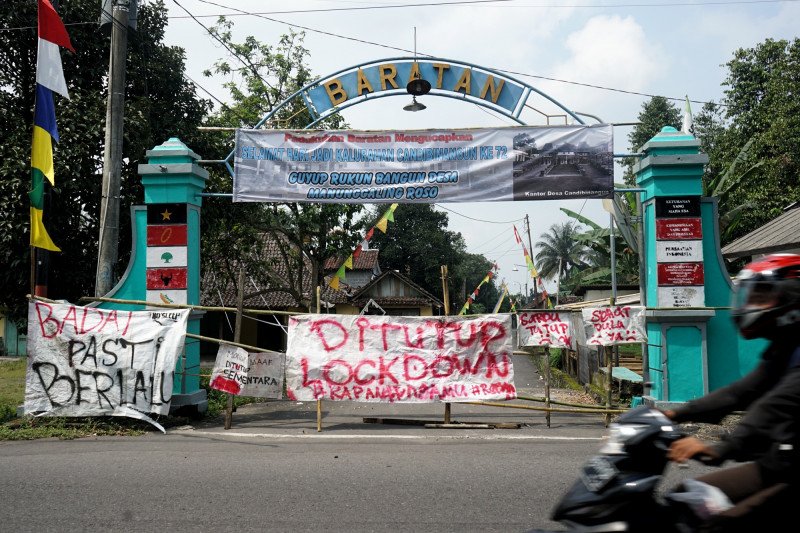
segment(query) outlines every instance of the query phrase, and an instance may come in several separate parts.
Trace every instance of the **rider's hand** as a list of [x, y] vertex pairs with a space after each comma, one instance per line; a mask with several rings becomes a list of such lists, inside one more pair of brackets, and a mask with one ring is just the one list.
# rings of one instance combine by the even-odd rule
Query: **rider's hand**
[[717, 458], [716, 452], [704, 442], [694, 437], [686, 437], [672, 443], [667, 454], [668, 459], [680, 463], [684, 463], [689, 459], [696, 456], [707, 456], [711, 458]]

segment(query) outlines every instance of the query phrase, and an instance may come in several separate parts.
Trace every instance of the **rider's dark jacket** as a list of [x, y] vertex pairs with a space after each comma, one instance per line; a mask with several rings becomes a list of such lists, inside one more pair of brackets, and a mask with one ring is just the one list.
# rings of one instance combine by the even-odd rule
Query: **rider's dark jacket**
[[773, 341], [764, 352], [757, 367], [741, 379], [698, 399], [689, 402], [675, 409], [674, 422], [696, 422], [717, 423], [733, 411], [747, 411], [738, 425], [713, 446], [721, 460], [754, 461], [760, 466], [763, 478], [773, 482], [789, 481], [797, 484], [800, 466], [800, 336], [795, 329], [792, 335], [787, 334]]

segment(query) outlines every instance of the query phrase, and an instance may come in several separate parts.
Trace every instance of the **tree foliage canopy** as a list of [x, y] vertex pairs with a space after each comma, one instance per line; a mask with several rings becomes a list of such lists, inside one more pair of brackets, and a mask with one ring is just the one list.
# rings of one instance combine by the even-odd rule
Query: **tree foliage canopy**
[[[662, 127], [669, 126], [679, 128], [681, 124], [681, 113], [677, 106], [662, 96], [654, 96], [648, 101], [644, 103], [638, 117], [638, 123], [628, 135], [629, 149], [633, 154], [642, 148], [644, 144], [661, 131]], [[624, 181], [630, 186], [634, 186], [633, 166], [635, 162], [633, 158], [627, 158], [621, 163], [625, 170]]]
[[[449, 276], [450, 309], [452, 314], [458, 313], [467, 296], [486, 275], [493, 264], [483, 256], [467, 254], [464, 240], [460, 233], [448, 230], [448, 214], [434, 210], [432, 204], [402, 204], [394, 211], [394, 223], [390, 225], [386, 234], [376, 232], [371, 242], [380, 252], [381, 268], [397, 270], [431, 293], [442, 299], [441, 265], [447, 265]], [[498, 295], [497, 288], [493, 285], [480, 293], [479, 304], [490, 302], [492, 295]], [[371, 218], [376, 220], [386, 208], [382, 205], [376, 205]], [[491, 302], [490, 310], [494, 305], [496, 299]]]
[[[323, 266], [326, 259], [349, 254], [358, 241], [362, 206], [355, 204], [307, 204], [303, 203], [233, 204], [226, 198], [208, 203], [204, 219], [203, 257], [205, 270], [214, 272], [236, 285], [237, 269], [244, 265], [250, 276], [260, 281], [260, 292], [282, 292], [290, 295], [298, 307], [314, 308], [315, 294], [312, 287], [324, 284]], [[209, 121], [217, 126], [253, 127], [293, 93], [314, 79], [307, 65], [309, 51], [303, 47], [304, 34], [294, 32], [281, 36], [276, 45], [266, 44], [249, 35], [241, 43], [233, 40], [231, 22], [222, 17], [211, 31], [229, 52], [228, 57], [217, 60], [205, 75], [221, 74], [231, 76], [231, 80], [224, 85], [230, 93], [232, 103], [221, 108]], [[299, 97], [288, 102], [276, 112], [265, 126], [284, 129], [302, 129], [312, 121], [307, 108]], [[266, 236], [283, 250], [277, 262], [264, 262], [262, 251]], [[218, 174], [208, 190], [231, 192], [230, 177]], [[343, 120], [338, 114], [320, 123], [321, 128], [337, 129], [345, 127]], [[219, 158], [225, 157], [232, 147], [230, 138], [219, 136]], [[303, 280], [311, 279], [311, 287], [304, 286]]]
[[[724, 131], [715, 131], [716, 135], [703, 142], [707, 144], [716, 143], [719, 147], [717, 155], [725, 162], [722, 166], [711, 170], [720, 173], [736, 162], [741, 171], [746, 171], [752, 165], [760, 163], [760, 167], [730, 191], [730, 206], [746, 204], [747, 208], [742, 211], [741, 222], [728, 237], [734, 239], [753, 230], [779, 215], [785, 207], [800, 200], [800, 101], [800, 38], [792, 41], [768, 39], [752, 48], [737, 50], [727, 64], [728, 75], [724, 83], [727, 87], [722, 104], [726, 105], [725, 118], [727, 123]], [[741, 156], [742, 150], [749, 142], [747, 153]], [[712, 180], [716, 176], [712, 174], [706, 178]]]
[[[75, 0], [61, 3], [59, 12], [68, 29], [76, 54], [62, 51], [62, 62], [70, 100], [54, 95], [60, 143], [54, 145], [55, 187], [50, 190], [45, 208], [45, 225], [54, 241], [64, 252], [49, 254], [49, 296], [71, 300], [93, 294], [97, 256], [98, 226], [106, 107], [109, 36], [97, 26], [71, 23], [98, 19], [100, 4], [97, 0]], [[37, 34], [37, 2], [2, 2], [0, 6], [0, 20], [5, 27], [26, 29], [0, 32], [0, 119], [4, 126], [0, 131], [0, 304], [14, 320], [25, 317], [26, 295], [30, 291], [29, 206], [27, 194], [30, 187], [30, 151], [32, 134], [36, 70]], [[184, 77], [184, 50], [162, 43], [168, 15], [162, 0], [140, 5], [137, 30], [129, 39], [123, 155], [118, 276], [128, 262], [130, 243], [129, 206], [141, 202], [141, 184], [136, 172], [147, 150], [176, 136], [199, 153], [205, 153], [209, 146], [198, 134], [197, 127], [210, 108], [209, 102], [196, 97], [194, 85]]]

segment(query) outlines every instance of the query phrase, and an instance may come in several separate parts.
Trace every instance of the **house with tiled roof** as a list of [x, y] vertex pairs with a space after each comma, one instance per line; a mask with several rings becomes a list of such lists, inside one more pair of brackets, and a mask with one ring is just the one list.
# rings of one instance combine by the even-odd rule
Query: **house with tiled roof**
[[[270, 350], [285, 351], [288, 315], [282, 312], [307, 312], [312, 299], [311, 262], [305, 257], [299, 262], [296, 248], [286, 241], [279, 241], [272, 235], [265, 234], [258, 259], [270, 265], [270, 277], [266, 279], [245, 273], [244, 309], [279, 311], [274, 314], [245, 314], [242, 324], [241, 343]], [[325, 285], [321, 290], [321, 312], [340, 314], [387, 314], [417, 316], [429, 316], [442, 313], [443, 303], [405, 276], [395, 271], [382, 272], [379, 266], [379, 250], [366, 248], [353, 261], [353, 269], [346, 269], [338, 290]], [[203, 306], [236, 308], [237, 304], [236, 278], [239, 270], [232, 264], [227, 275], [204, 271], [201, 286], [201, 302]], [[235, 312], [207, 311], [201, 323], [201, 336], [232, 340], [235, 328]], [[330, 258], [322, 265], [326, 275], [335, 273], [342, 264], [342, 259]], [[218, 350], [215, 343], [201, 342], [201, 358], [213, 358]], [[302, 279], [302, 294], [295, 289]]]
[[407, 277], [396, 270], [387, 270], [358, 290], [349, 298], [350, 303], [360, 310], [365, 310], [364, 314], [384, 314], [398, 316], [428, 316], [441, 314], [443, 309], [443, 302]]

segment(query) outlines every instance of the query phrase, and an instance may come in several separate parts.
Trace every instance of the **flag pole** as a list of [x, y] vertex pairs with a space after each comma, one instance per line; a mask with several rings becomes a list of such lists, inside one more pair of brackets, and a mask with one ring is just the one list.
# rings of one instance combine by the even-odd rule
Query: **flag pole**
[[36, 267], [35, 269], [36, 261], [36, 247], [30, 245], [30, 289], [29, 294], [34, 295], [36, 286]]

